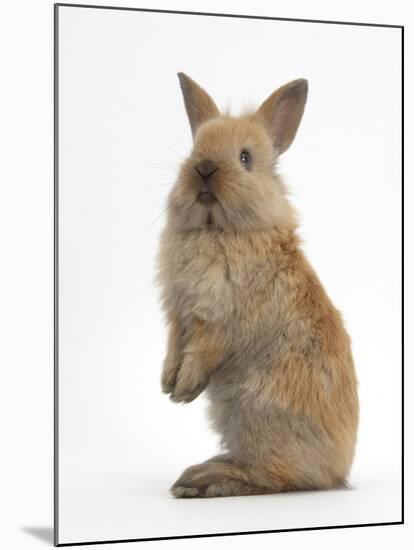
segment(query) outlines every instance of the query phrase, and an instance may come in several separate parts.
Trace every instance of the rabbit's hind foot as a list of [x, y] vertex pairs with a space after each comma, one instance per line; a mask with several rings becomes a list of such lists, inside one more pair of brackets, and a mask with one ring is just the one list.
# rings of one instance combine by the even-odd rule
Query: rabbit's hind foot
[[256, 495], [276, 492], [268, 488], [256, 486], [249, 476], [248, 472], [241, 467], [233, 463], [217, 461], [209, 461], [204, 463], [195, 465], [186, 469], [170, 490], [173, 496], [180, 498], [209, 497], [239, 496], [246, 495]]

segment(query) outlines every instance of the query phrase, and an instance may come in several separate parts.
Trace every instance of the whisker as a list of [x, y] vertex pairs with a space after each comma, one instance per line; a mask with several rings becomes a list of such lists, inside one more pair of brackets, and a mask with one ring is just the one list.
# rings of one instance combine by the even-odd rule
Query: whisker
[[168, 188], [168, 189], [172, 188], [172, 185], [170, 184], [165, 183], [165, 184], [160, 183], [160, 184], [155, 185], [141, 190], [140, 192], [136, 193], [135, 193], [131, 196], [136, 197], [141, 196], [142, 194], [155, 189], [164, 188]]
[[[168, 118], [168, 122], [170, 129], [174, 134], [179, 141], [182, 148], [185, 152], [187, 154], [189, 144], [188, 139], [189, 132], [188, 131], [188, 127], [183, 125], [182, 121], [178, 122], [172, 118]], [[187, 142], [184, 141], [183, 134], [187, 137], [185, 139]]]
[[152, 229], [154, 225], [169, 209], [170, 208], [168, 204], [167, 204], [158, 215], [151, 223], [147, 228], [147, 233]]
[[159, 143], [165, 147], [171, 152], [182, 162], [185, 160], [185, 157], [184, 157], [178, 153], [168, 145], [159, 140]]
[[136, 166], [136, 169], [141, 170], [145, 170], [149, 168], [154, 169], [167, 169], [176, 172], [178, 171], [178, 167], [173, 165], [164, 164], [158, 163], [159, 164], [153, 163], [155, 164], [149, 164], [138, 166]]

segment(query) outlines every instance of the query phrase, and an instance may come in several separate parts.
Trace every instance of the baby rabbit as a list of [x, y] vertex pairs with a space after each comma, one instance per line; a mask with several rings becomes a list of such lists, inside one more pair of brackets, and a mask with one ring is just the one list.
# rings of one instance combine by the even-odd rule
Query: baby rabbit
[[257, 110], [237, 118], [221, 113], [207, 92], [186, 75], [178, 73], [194, 141], [192, 153], [182, 165], [178, 178], [169, 196], [167, 222], [160, 241], [158, 280], [162, 287], [162, 297], [169, 327], [168, 349], [162, 373], [162, 389], [175, 402], [189, 403], [206, 389], [213, 425], [220, 435], [224, 453], [186, 469], [170, 490], [175, 497], [210, 497], [272, 493], [293, 490], [333, 488], [344, 484], [353, 459], [358, 419], [358, 403], [355, 374], [349, 339], [339, 313], [332, 304], [300, 247], [294, 211], [288, 201], [281, 178], [274, 172], [277, 159], [292, 143], [304, 111], [308, 86], [305, 79], [294, 80], [275, 91]]

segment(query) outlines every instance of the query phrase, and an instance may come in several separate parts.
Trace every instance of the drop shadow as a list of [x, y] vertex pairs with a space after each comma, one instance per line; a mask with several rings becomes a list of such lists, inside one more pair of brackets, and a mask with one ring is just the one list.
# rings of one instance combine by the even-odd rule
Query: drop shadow
[[50, 544], [53, 547], [54, 537], [53, 527], [22, 527], [22, 531], [39, 539]]

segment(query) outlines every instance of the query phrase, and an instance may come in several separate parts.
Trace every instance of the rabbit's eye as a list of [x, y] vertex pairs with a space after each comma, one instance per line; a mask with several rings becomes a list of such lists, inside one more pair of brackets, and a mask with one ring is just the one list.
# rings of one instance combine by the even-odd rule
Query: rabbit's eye
[[246, 150], [242, 150], [240, 153], [240, 161], [244, 168], [249, 169], [250, 169], [251, 165], [251, 157], [250, 153]]

